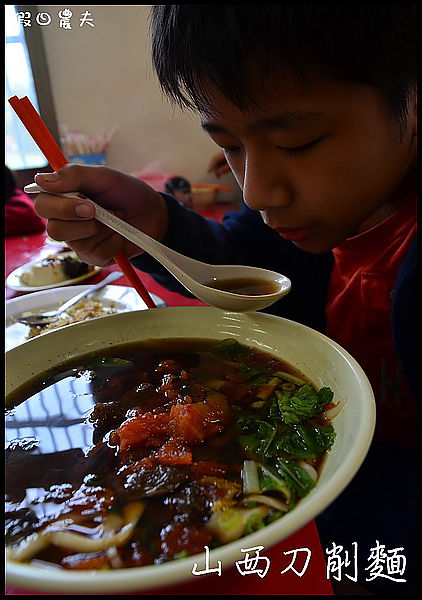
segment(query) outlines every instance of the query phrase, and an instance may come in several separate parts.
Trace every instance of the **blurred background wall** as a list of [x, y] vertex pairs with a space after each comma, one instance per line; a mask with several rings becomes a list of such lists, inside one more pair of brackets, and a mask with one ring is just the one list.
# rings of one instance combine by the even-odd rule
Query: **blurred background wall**
[[[135, 6], [66, 5], [73, 13], [71, 30], [60, 28], [56, 17], [48, 26], [41, 27], [50, 77], [51, 86], [58, 123], [88, 133], [103, 132], [113, 126], [117, 127], [108, 152], [107, 165], [128, 172], [140, 171], [153, 163], [165, 173], [183, 175], [194, 183], [211, 183], [217, 181], [214, 176], [207, 174], [208, 163], [219, 148], [201, 131], [198, 115], [182, 112], [163, 97], [151, 64], [149, 24], [149, 5]], [[79, 26], [80, 15], [86, 10], [90, 11], [94, 27], [87, 25]], [[64, 7], [39, 4], [37, 9], [51, 14]], [[218, 183], [228, 183], [238, 187], [230, 174], [219, 179]]]

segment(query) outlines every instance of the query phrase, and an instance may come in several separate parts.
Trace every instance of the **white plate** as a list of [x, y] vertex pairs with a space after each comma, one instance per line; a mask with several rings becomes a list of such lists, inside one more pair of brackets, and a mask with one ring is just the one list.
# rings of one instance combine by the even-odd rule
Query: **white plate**
[[[5, 347], [6, 351], [27, 341], [27, 336], [30, 330], [29, 326], [16, 322], [16, 318], [26, 311], [39, 311], [52, 310], [87, 288], [92, 286], [86, 285], [80, 285], [36, 292], [6, 301], [6, 316]], [[109, 285], [96, 292], [93, 298], [100, 298], [106, 306], [112, 303], [117, 312], [146, 309], [147, 307], [145, 303], [134, 289], [130, 287], [115, 285]], [[165, 306], [164, 300], [151, 293], [152, 298], [158, 307]]]
[[[33, 292], [58, 288], [80, 282], [89, 278], [96, 274], [103, 267], [93, 267], [95, 269], [78, 277], [69, 279], [49, 285], [37, 286], [30, 286], [22, 285], [20, 278], [24, 272], [30, 269], [32, 265], [38, 264], [44, 258], [38, 258], [19, 267], [9, 274], [6, 280], [6, 285], [13, 290], [23, 292]], [[74, 253], [72, 252], [62, 252], [56, 253], [52, 252], [47, 255], [65, 256]]]
[[66, 248], [68, 247], [67, 243], [63, 241], [56, 240], [48, 236], [45, 241], [50, 245]]

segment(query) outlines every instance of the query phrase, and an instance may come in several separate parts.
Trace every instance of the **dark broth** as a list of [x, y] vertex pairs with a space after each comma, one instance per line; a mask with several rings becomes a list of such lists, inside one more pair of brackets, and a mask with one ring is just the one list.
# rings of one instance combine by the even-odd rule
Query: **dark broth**
[[255, 295], [264, 295], [276, 293], [281, 288], [277, 282], [269, 281], [263, 279], [247, 278], [234, 278], [225, 280], [217, 279], [207, 283], [206, 285], [213, 288], [237, 294], [254, 296]]
[[[74, 552], [57, 543], [48, 545], [26, 559], [35, 558], [69, 569], [102, 569], [141, 566], [201, 552], [205, 545], [215, 546], [225, 542], [208, 524], [215, 508], [245, 511], [242, 501], [242, 468], [246, 459], [253, 463], [263, 432], [253, 438], [253, 424], [273, 419], [268, 399], [263, 399], [274, 373], [283, 372], [304, 378], [283, 361], [266, 353], [241, 346], [231, 339], [220, 343], [209, 340], [160, 340], [119, 346], [66, 363], [33, 380], [9, 396], [6, 414], [6, 539], [12, 550], [26, 544], [26, 537], [41, 531], [64, 514], [71, 521], [70, 530], [86, 537], [99, 536], [89, 533], [112, 516], [123, 519], [127, 505], [144, 508], [132, 536], [111, 555], [108, 551]], [[261, 526], [283, 514], [262, 506]], [[323, 414], [312, 420], [312, 427], [328, 427]], [[308, 461], [318, 470], [326, 449]], [[293, 491], [286, 510], [291, 510], [302, 497]], [[281, 377], [279, 389], [297, 387]]]

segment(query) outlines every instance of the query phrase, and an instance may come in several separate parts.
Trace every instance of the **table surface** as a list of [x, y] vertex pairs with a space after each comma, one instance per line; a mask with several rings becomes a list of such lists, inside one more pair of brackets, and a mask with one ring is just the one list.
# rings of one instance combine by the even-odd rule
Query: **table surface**
[[[326, 575], [326, 562], [315, 525], [313, 521], [276, 546], [260, 549], [259, 556], [269, 558], [257, 561], [257, 570], [261, 569], [261, 576], [252, 570], [248, 572], [236, 565], [222, 565], [223, 570], [221, 576], [216, 573], [197, 576], [192, 575], [192, 581], [157, 590], [151, 590], [126, 595], [195, 595], [199, 593], [209, 595], [333, 595], [332, 586]], [[21, 265], [59, 249], [48, 243], [47, 234], [43, 233], [7, 237], [5, 244], [5, 276]], [[204, 304], [198, 300], [186, 298], [176, 293], [170, 292], [155, 282], [148, 274], [140, 272], [140, 276], [147, 290], [162, 298], [168, 306], [191, 306]], [[231, 207], [216, 205], [200, 212], [206, 216], [221, 220], [222, 215]], [[44, 592], [35, 592], [7, 586], [6, 595], [50, 595]], [[95, 283], [103, 278], [108, 272], [118, 269], [117, 264], [106, 268], [88, 280], [89, 283]], [[6, 300], [23, 295], [6, 287]], [[122, 277], [115, 284], [131, 286], [126, 277]], [[249, 558], [258, 556], [252, 551]], [[207, 592], [203, 592], [205, 584]]]

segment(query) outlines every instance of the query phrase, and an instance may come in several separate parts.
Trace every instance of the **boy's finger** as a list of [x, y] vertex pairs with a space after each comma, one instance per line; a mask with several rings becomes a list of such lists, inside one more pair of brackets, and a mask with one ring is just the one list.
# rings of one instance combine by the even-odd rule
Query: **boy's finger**
[[54, 239], [59, 239], [68, 242], [72, 242], [76, 240], [85, 240], [96, 237], [99, 240], [104, 239], [109, 235], [109, 231], [104, 231], [96, 220], [71, 221], [66, 221], [53, 219], [49, 219], [47, 223], [47, 230], [50, 236]]
[[34, 207], [38, 215], [47, 219], [69, 220], [82, 219], [92, 219], [95, 215], [95, 210], [94, 205], [90, 202], [75, 198], [60, 196], [58, 191], [58, 195], [46, 194], [40, 193], [37, 197], [34, 203]]
[[116, 174], [111, 170], [105, 167], [95, 166], [87, 166], [68, 164], [57, 171], [50, 173], [37, 173], [34, 179], [36, 183], [44, 189], [50, 192], [65, 192], [80, 191], [88, 195], [92, 193], [97, 195], [110, 188], [115, 182]]

